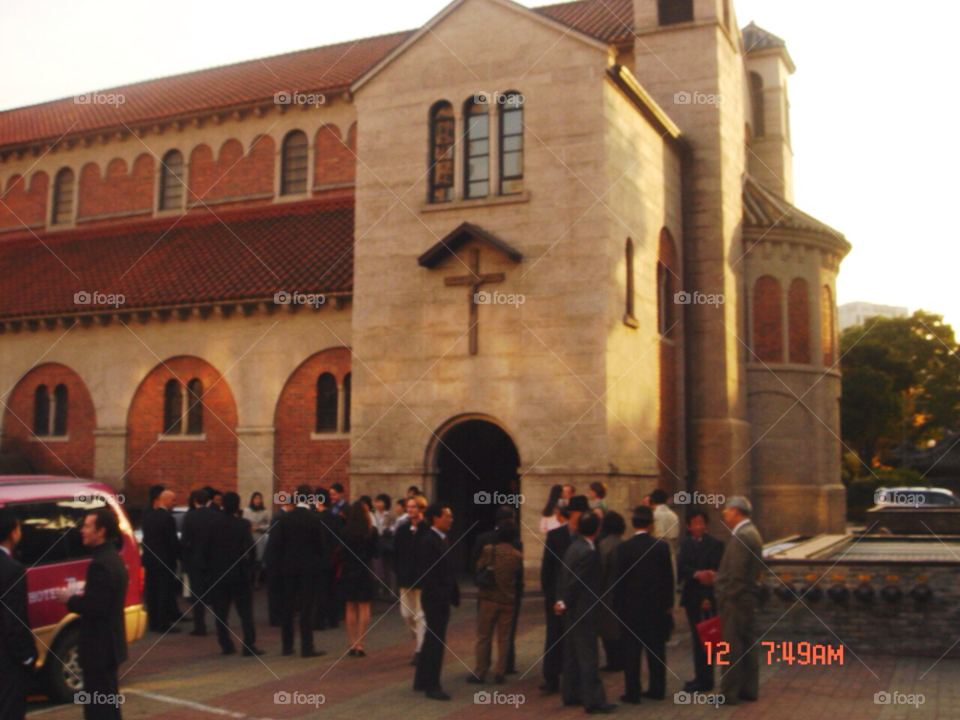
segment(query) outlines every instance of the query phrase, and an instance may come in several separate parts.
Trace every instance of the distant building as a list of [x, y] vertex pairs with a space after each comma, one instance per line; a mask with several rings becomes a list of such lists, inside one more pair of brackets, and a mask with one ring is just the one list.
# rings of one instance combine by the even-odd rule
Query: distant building
[[908, 317], [909, 311], [908, 307], [890, 306], [858, 301], [844, 304], [838, 307], [839, 327], [840, 332], [851, 326], [863, 324], [867, 318], [878, 316], [889, 318]]

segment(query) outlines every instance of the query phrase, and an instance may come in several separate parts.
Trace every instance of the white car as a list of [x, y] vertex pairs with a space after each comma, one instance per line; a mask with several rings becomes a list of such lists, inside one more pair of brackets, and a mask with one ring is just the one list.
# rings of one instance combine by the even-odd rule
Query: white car
[[960, 499], [951, 491], [944, 488], [922, 487], [895, 487], [893, 488], [879, 488], [875, 493], [875, 499], [876, 507], [897, 508], [901, 507], [917, 509], [924, 508], [937, 508], [960, 507]]

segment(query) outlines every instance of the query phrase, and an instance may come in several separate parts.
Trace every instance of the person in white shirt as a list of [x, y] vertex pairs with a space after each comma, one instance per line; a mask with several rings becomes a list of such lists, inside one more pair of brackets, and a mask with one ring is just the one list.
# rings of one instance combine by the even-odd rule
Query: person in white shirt
[[649, 495], [649, 504], [654, 512], [654, 523], [653, 536], [666, 542], [670, 548], [671, 556], [675, 564], [679, 544], [680, 520], [676, 513], [671, 510], [667, 504], [668, 497], [665, 491], [658, 488]]

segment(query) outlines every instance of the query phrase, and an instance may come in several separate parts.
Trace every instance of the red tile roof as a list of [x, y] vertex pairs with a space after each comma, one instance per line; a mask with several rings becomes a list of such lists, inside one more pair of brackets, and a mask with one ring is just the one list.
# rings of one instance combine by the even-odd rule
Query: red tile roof
[[0, 242], [0, 319], [87, 314], [115, 309], [111, 307], [78, 304], [73, 296], [80, 291], [125, 295], [125, 301], [119, 311], [271, 298], [278, 291], [333, 294], [353, 291], [354, 199], [336, 199], [212, 213], [203, 209], [180, 219], [167, 218], [96, 230], [82, 229]]
[[[38, 105], [0, 112], [0, 147], [13, 146], [46, 140], [55, 140], [65, 134], [122, 129], [125, 122], [128, 126], [220, 109], [227, 109], [258, 101], [272, 101], [274, 93], [282, 91], [327, 92], [347, 87], [411, 35], [412, 30], [347, 42], [153, 80], [107, 90], [102, 92], [124, 95], [124, 102], [117, 107], [105, 104], [77, 104], [71, 97]], [[90, 88], [77, 88], [81, 93]]]
[[634, 21], [633, 0], [580, 0], [575, 2], [570, 2], [533, 8], [537, 12], [543, 14], [561, 23], [575, 28], [583, 33], [605, 42], [615, 44], [632, 41]]

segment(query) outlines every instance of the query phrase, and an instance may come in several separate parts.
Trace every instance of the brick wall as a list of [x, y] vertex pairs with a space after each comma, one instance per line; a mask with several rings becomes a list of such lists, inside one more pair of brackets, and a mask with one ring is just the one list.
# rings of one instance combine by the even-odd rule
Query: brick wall
[[317, 380], [322, 373], [327, 372], [333, 374], [342, 391], [343, 378], [351, 369], [351, 354], [349, 349], [340, 347], [323, 351], [312, 356], [297, 368], [287, 381], [278, 402], [275, 419], [275, 490], [292, 490], [300, 483], [307, 483], [314, 487], [320, 485], [327, 487], [334, 482], [341, 482], [345, 488], [349, 488], [349, 438], [339, 435], [329, 439], [310, 439], [316, 427], [316, 410]]
[[356, 172], [356, 122], [348, 130], [347, 137], [343, 138], [340, 129], [335, 125], [324, 125], [318, 131], [315, 140], [315, 162], [314, 185], [321, 186], [332, 184], [354, 182]]
[[0, 194], [0, 231], [24, 229], [24, 223], [28, 226], [42, 225], [45, 221], [45, 217], [50, 180], [47, 174], [41, 171], [33, 174], [28, 183], [20, 176], [15, 175], [10, 178]]
[[[94, 431], [96, 424], [94, 405], [84, 381], [68, 367], [58, 364], [46, 364], [34, 368], [21, 379], [11, 393], [4, 416], [2, 445], [5, 452], [15, 453], [27, 457], [38, 473], [92, 478], [94, 469]], [[44, 437], [42, 442], [33, 435], [35, 390], [44, 383], [51, 395], [58, 384], [65, 384], [68, 393], [67, 435], [60, 437]]]
[[153, 207], [154, 175], [155, 162], [152, 156], [145, 153], [136, 158], [130, 173], [125, 161], [118, 158], [111, 160], [107, 166], [105, 174], [101, 178], [101, 167], [95, 163], [87, 163], [80, 172], [78, 220], [105, 215], [139, 211], [150, 213]]
[[[127, 502], [137, 506], [145, 503], [149, 486], [156, 483], [164, 484], [177, 493], [177, 503], [185, 503], [190, 490], [207, 485], [226, 491], [237, 489], [237, 411], [232, 393], [227, 382], [213, 366], [197, 357], [176, 357], [166, 361], [152, 370], [138, 388], [129, 410], [125, 483]], [[174, 376], [184, 385], [195, 377], [203, 382], [203, 436], [160, 437], [163, 432], [164, 386]]]
[[245, 154], [241, 143], [235, 139], [228, 140], [221, 147], [218, 158], [214, 158], [213, 150], [207, 145], [199, 145], [191, 152], [189, 163], [189, 203], [195, 203], [199, 198], [206, 202], [227, 198], [238, 198], [267, 193], [272, 194], [274, 190], [275, 157], [275, 143], [269, 136], [258, 136]]
[[755, 283], [753, 297], [753, 352], [755, 356], [749, 359], [767, 362], [783, 362], [782, 297], [780, 282], [775, 278], [768, 275], [759, 278]]
[[795, 278], [791, 283], [788, 296], [788, 327], [789, 359], [791, 363], [807, 364], [811, 363], [810, 337], [810, 321], [808, 284], [803, 278]]

